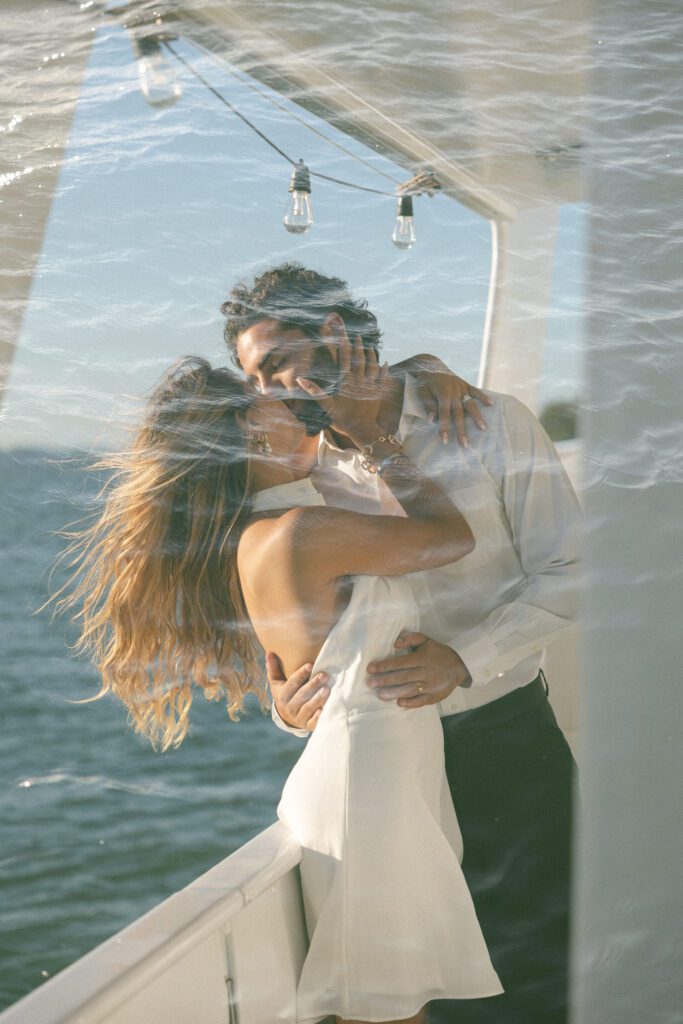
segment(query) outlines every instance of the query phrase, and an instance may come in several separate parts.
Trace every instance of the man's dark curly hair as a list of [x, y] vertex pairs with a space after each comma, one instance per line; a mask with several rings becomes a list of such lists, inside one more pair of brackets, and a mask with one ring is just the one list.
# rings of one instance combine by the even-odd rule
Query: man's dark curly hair
[[299, 329], [308, 337], [316, 339], [326, 316], [333, 311], [342, 317], [350, 338], [360, 334], [365, 347], [377, 352], [381, 344], [381, 335], [375, 315], [367, 309], [367, 301], [354, 299], [346, 282], [338, 278], [326, 276], [295, 262], [287, 262], [266, 270], [255, 278], [252, 284], [238, 283], [232, 289], [229, 300], [221, 305], [221, 311], [226, 318], [224, 338], [235, 363], [239, 365], [237, 354], [237, 341], [239, 334], [258, 322], [268, 319], [277, 320], [284, 329]]

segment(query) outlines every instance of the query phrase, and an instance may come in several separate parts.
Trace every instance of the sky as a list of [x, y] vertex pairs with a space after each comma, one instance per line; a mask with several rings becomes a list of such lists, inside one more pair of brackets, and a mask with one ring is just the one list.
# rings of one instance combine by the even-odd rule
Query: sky
[[[415, 200], [416, 245], [400, 252], [391, 243], [396, 201], [313, 180], [314, 227], [305, 236], [288, 235], [281, 222], [288, 200], [290, 166], [183, 69], [178, 69], [183, 95], [175, 107], [152, 109], [142, 97], [128, 35], [120, 27], [108, 26], [97, 37], [78, 106], [10, 379], [0, 434], [0, 447], [95, 448], [120, 444], [123, 424], [136, 418], [140, 398], [177, 356], [196, 353], [225, 364], [220, 307], [235, 282], [273, 264], [292, 259], [347, 280], [356, 294], [367, 298], [383, 329], [386, 358], [393, 362], [418, 351], [434, 351], [462, 376], [476, 382], [490, 269], [490, 227], [487, 221], [444, 195]], [[580, 206], [564, 206], [561, 215], [540, 403], [576, 395], [580, 389], [582, 343], [580, 315], [586, 211]], [[318, 171], [377, 188], [394, 188], [389, 181], [310, 132], [225, 68], [196, 51], [190, 43], [178, 42], [177, 47], [236, 106], [289, 153]], [[277, 95], [278, 102], [400, 182], [410, 174]]]

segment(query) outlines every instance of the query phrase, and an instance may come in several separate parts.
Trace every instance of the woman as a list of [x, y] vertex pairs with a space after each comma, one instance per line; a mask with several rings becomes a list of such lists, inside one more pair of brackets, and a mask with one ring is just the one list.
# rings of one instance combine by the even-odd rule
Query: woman
[[[433, 998], [473, 998], [501, 993], [460, 867], [461, 841], [443, 769], [443, 736], [435, 706], [410, 711], [382, 702], [365, 684], [367, 662], [389, 652], [400, 629], [418, 629], [417, 607], [403, 574], [447, 564], [465, 556], [474, 546], [469, 526], [442, 490], [412, 467], [395, 438], [382, 436], [375, 420], [383, 376], [373, 355], [355, 344], [353, 373], [339, 395], [325, 399], [355, 445], [364, 450], [368, 470], [380, 474], [406, 512], [406, 518], [363, 515], [326, 507], [308, 478], [304, 427], [282, 402], [250, 392], [229, 372], [192, 357], [172, 368], [153, 394], [148, 415], [129, 456], [118, 460], [102, 516], [74, 550], [82, 575], [67, 604], [83, 601], [81, 647], [93, 653], [103, 678], [101, 694], [111, 690], [126, 704], [135, 728], [163, 747], [180, 743], [187, 732], [193, 685], [210, 697], [226, 696], [230, 715], [237, 718], [247, 691], [268, 703], [257, 670], [257, 644], [280, 652], [286, 672], [308, 660], [331, 677], [331, 692], [314, 733], [286, 783], [278, 812], [305, 849], [301, 870], [310, 945], [298, 988], [297, 1021], [308, 1024], [334, 1014], [338, 1021], [425, 1021], [425, 1004]], [[311, 382], [299, 382], [314, 398], [324, 398]]]

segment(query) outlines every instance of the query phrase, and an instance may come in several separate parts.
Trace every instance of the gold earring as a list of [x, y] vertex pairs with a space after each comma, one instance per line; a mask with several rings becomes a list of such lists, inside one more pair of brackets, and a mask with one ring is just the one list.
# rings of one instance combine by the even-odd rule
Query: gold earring
[[272, 447], [269, 441], [268, 435], [265, 431], [258, 434], [252, 435], [251, 434], [250, 441], [255, 447], [259, 454], [267, 457], [272, 455]]

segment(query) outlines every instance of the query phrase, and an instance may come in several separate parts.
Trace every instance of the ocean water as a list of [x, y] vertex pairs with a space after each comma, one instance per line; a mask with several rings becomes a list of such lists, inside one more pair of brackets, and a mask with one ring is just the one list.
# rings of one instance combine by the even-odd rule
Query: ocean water
[[49, 612], [33, 614], [49, 594], [48, 571], [63, 542], [53, 533], [78, 517], [94, 484], [82, 467], [52, 452], [0, 453], [2, 545], [0, 549], [0, 584], [2, 741], [0, 745], [0, 819], [3, 823], [0, 856], [0, 1006], [7, 1006], [217, 862], [273, 822], [281, 785], [298, 755], [301, 742], [273, 727], [254, 702], [239, 723], [231, 723], [222, 704], [200, 699], [193, 708], [191, 733], [179, 750], [157, 754], [127, 727], [124, 709], [108, 698], [82, 706], [69, 703], [97, 693], [97, 678], [89, 666], [72, 658], [66, 646], [74, 637], [67, 621], [52, 621]]

